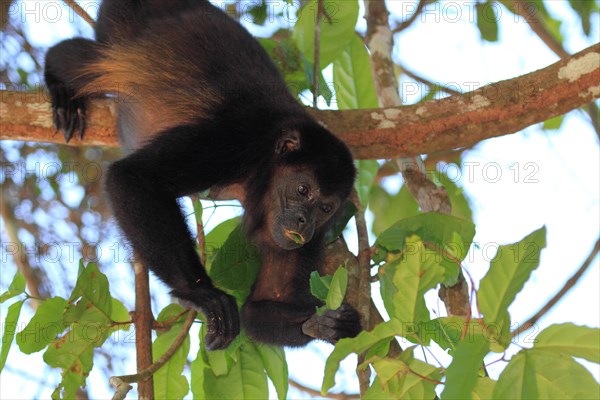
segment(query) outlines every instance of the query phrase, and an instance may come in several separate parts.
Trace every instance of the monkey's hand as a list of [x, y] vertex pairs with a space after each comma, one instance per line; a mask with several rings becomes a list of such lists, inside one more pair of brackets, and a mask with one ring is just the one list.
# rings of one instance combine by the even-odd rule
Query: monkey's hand
[[240, 322], [238, 310], [235, 299], [231, 296], [215, 288], [208, 290], [204, 289], [199, 296], [177, 296], [177, 293], [173, 293], [183, 301], [179, 301], [183, 306], [196, 309], [204, 314], [206, 318], [207, 330], [205, 338], [205, 342], [207, 350], [217, 350], [224, 349], [236, 338], [240, 331]]
[[327, 310], [321, 315], [315, 314], [303, 324], [302, 329], [305, 334], [311, 337], [324, 340], [334, 344], [340, 339], [350, 337], [355, 337], [361, 331], [360, 316], [356, 310], [349, 305], [344, 303], [337, 310]]
[[80, 139], [82, 140], [86, 124], [85, 116], [86, 110], [86, 106], [84, 98], [80, 97], [76, 97], [74, 92], [61, 83], [57, 83], [48, 85], [52, 103], [52, 111], [54, 127], [56, 131], [61, 130], [66, 141], [68, 143], [77, 130]]

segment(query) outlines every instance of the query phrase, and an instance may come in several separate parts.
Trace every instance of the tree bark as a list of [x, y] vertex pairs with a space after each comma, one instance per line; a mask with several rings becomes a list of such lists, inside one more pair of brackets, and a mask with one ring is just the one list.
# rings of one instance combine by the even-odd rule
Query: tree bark
[[[349, 145], [355, 157], [359, 159], [392, 158], [434, 153], [472, 145], [485, 139], [509, 134], [582, 106], [600, 97], [600, 44], [596, 44], [570, 57], [537, 71], [515, 78], [491, 84], [464, 94], [412, 105], [368, 110], [310, 110], [313, 115], [327, 126]], [[63, 143], [62, 135], [55, 134], [52, 124], [51, 112], [47, 94], [43, 92], [29, 92], [1, 91], [0, 96], [0, 139], [7, 139], [57, 143]], [[93, 145], [117, 146], [114, 99], [94, 100], [90, 108], [88, 126], [83, 144]], [[75, 137], [70, 144], [82, 145]]]

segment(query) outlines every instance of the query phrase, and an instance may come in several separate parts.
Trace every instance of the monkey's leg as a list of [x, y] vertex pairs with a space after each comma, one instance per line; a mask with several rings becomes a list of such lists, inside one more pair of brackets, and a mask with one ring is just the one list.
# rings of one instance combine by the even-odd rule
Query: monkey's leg
[[95, 43], [86, 39], [76, 38], [61, 42], [48, 50], [45, 60], [45, 81], [51, 97], [54, 125], [56, 130], [61, 130], [67, 143], [72, 137], [76, 130], [82, 139], [85, 128], [86, 97], [77, 94], [85, 83], [82, 77], [82, 67], [97, 56], [97, 49]]
[[220, 154], [220, 149], [228, 148], [221, 136], [214, 132], [200, 134], [198, 127], [179, 127], [159, 135], [154, 141], [123, 159], [112, 164], [107, 175], [106, 186], [116, 219], [142, 262], [173, 289], [172, 294], [191, 303], [206, 315], [208, 326], [206, 342], [209, 349], [223, 349], [239, 334], [239, 316], [235, 299], [214, 287], [199, 259], [195, 249], [195, 245], [177, 202], [179, 197], [206, 189], [215, 183], [226, 181], [226, 173], [233, 168], [227, 159]]
[[327, 310], [321, 315], [315, 314], [315, 307], [301, 304], [287, 304], [269, 301], [260, 301], [256, 302], [248, 301], [242, 309], [242, 320], [244, 328], [250, 337], [259, 341], [277, 345], [292, 346], [302, 346], [314, 339], [319, 339], [334, 343], [342, 338], [355, 336], [361, 331], [360, 318], [357, 312], [346, 303], [336, 310]]

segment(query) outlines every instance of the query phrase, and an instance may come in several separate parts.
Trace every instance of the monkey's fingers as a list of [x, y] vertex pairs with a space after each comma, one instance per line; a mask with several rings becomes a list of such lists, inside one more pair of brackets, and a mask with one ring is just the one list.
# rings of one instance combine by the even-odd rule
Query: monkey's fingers
[[316, 323], [313, 329], [316, 330], [316, 337], [320, 339], [325, 340], [331, 343], [335, 343], [340, 339], [350, 337], [355, 337], [361, 331], [360, 316], [356, 310], [347, 304], [343, 304], [336, 310], [328, 310], [316, 318]]
[[76, 130], [82, 139], [85, 128], [85, 100], [81, 97], [75, 97], [74, 93], [62, 84], [55, 85], [50, 85], [49, 88], [52, 100], [53, 122], [56, 131], [61, 131], [67, 143], [69, 142]]
[[207, 333], [205, 337], [205, 343], [208, 350], [217, 350], [226, 348], [235, 338], [239, 334], [240, 328], [239, 317], [236, 303], [234, 298], [225, 294], [223, 294], [218, 297], [211, 300], [209, 304], [205, 305], [208, 326]]

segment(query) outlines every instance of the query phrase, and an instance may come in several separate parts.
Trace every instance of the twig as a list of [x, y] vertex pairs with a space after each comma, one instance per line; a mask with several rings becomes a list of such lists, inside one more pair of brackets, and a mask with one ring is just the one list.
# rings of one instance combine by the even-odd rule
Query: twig
[[[147, 268], [139, 262], [134, 262], [133, 266], [135, 274], [135, 317], [134, 321], [136, 336], [136, 353], [137, 371], [140, 372], [150, 367], [153, 361], [152, 356], [152, 328], [154, 321], [154, 317], [152, 313], [149, 286], [149, 277]], [[138, 393], [140, 398], [145, 399], [150, 399], [154, 398], [153, 379], [146, 380], [138, 385]]]
[[78, 15], [82, 18], [93, 28], [95, 27], [95, 22], [83, 8], [77, 4], [75, 0], [63, 0], [65, 4], [69, 7]]
[[[371, 251], [368, 238], [368, 230], [365, 219], [364, 212], [360, 199], [355, 189], [352, 193], [352, 200], [358, 210], [355, 216], [358, 240], [358, 263], [359, 271], [357, 305], [357, 310], [361, 317], [361, 325], [364, 330], [370, 330], [369, 321], [370, 321], [371, 287], [370, 263], [371, 255]], [[370, 369], [357, 368], [356, 372], [359, 379], [360, 391], [363, 395], [368, 388], [370, 380]], [[358, 366], [365, 362], [365, 354], [358, 354]]]
[[167, 351], [155, 362], [145, 369], [135, 374], [111, 377], [111, 384], [115, 387], [113, 383], [122, 384], [134, 383], [138, 382], [140, 383], [149, 379], [157, 371], [168, 362], [184, 341], [187, 336], [192, 325], [197, 315], [196, 310], [188, 310], [188, 315], [179, 333]]
[[325, 396], [322, 395], [320, 391], [303, 385], [293, 379], [289, 379], [289, 385], [293, 387], [314, 397], [322, 398], [322, 397], [341, 400], [345, 400], [360, 399], [360, 396], [357, 394], [335, 393], [329, 393]]
[[[22, 251], [18, 251], [13, 256], [14, 261], [18, 268], [25, 278], [27, 288], [33, 300], [28, 304], [35, 310], [41, 303], [38, 299], [44, 298], [40, 292], [41, 278], [37, 275], [37, 271], [33, 269], [28, 260], [25, 256]], [[0, 196], [0, 213], [3, 223], [2, 225], [8, 237], [9, 243], [5, 243], [4, 246], [14, 245], [19, 249], [23, 248], [22, 244], [17, 235], [17, 221], [14, 216], [12, 204], [8, 204], [8, 200], [4, 196]], [[5, 253], [10, 255], [10, 250]]]
[[528, 1], [520, 0], [514, 0], [512, 3], [512, 10], [518, 15], [524, 18], [524, 19], [529, 25], [533, 31], [551, 50], [561, 58], [569, 57], [568, 52], [564, 49], [562, 45], [548, 30], [543, 22], [539, 17], [538, 7]]
[[313, 108], [317, 108], [318, 93], [319, 89], [319, 84], [318, 79], [320, 71], [320, 45], [321, 27], [321, 23], [324, 11], [323, 4], [323, 0], [317, 0], [317, 10], [315, 30], [314, 41], [313, 80]]
[[422, 12], [426, 5], [430, 3], [432, 1], [430, 0], [420, 0], [415, 11], [409, 18], [398, 25], [392, 32], [394, 34], [398, 33], [407, 28], [413, 23]]
[[408, 69], [404, 65], [396, 64], [404, 74], [418, 82], [422, 83], [430, 87], [436, 87], [445, 92], [452, 95], [458, 95], [462, 94], [462, 92], [450, 88], [449, 85], [444, 85], [437, 83], [435, 83], [419, 75]]
[[600, 250], [600, 238], [596, 243], [589, 255], [577, 272], [570, 278], [556, 295], [550, 300], [535, 314], [514, 331], [510, 334], [513, 338], [535, 325], [539, 319], [545, 315], [578, 281], [584, 273], [585, 273]]

